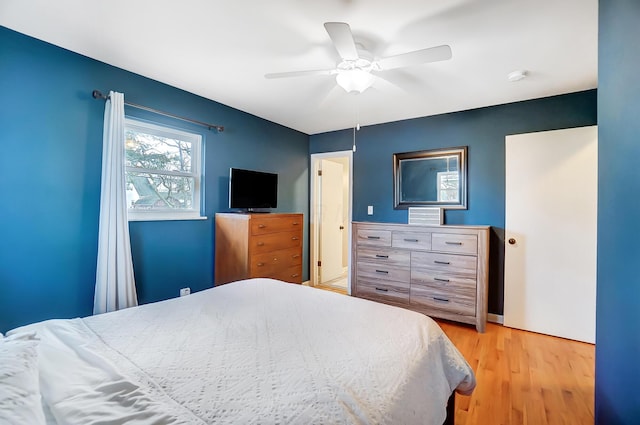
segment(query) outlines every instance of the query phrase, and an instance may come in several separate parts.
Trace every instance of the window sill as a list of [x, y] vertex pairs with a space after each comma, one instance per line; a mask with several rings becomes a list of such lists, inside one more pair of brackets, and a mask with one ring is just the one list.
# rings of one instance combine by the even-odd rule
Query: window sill
[[173, 215], [156, 215], [151, 214], [142, 216], [140, 215], [132, 216], [128, 216], [128, 222], [149, 221], [181, 221], [202, 220], [206, 220], [209, 218], [206, 216], [180, 215], [179, 214]]

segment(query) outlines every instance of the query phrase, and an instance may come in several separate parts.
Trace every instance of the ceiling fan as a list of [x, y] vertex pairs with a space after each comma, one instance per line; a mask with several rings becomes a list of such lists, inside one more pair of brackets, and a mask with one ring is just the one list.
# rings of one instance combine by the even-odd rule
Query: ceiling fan
[[334, 69], [297, 71], [264, 74], [269, 79], [318, 75], [336, 75], [336, 82], [348, 92], [356, 92], [361, 93], [372, 85], [376, 78], [372, 73], [427, 63], [451, 59], [452, 55], [450, 46], [444, 45], [413, 51], [384, 58], [376, 59], [368, 52], [363, 49], [359, 49], [348, 24], [341, 22], [326, 22], [324, 26], [342, 60]]

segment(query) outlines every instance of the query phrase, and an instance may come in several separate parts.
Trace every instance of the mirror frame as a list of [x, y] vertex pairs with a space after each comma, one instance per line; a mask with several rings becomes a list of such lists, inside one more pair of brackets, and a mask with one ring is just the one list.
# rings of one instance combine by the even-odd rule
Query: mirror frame
[[[467, 146], [459, 147], [399, 153], [393, 153], [393, 179], [394, 201], [394, 209], [404, 209], [417, 206], [440, 207], [447, 209], [467, 209]], [[459, 201], [451, 202], [433, 200], [403, 201], [401, 198], [401, 192], [400, 187], [401, 181], [400, 168], [401, 162], [405, 160], [428, 159], [433, 159], [452, 155], [457, 156], [459, 163], [459, 173], [460, 197]]]

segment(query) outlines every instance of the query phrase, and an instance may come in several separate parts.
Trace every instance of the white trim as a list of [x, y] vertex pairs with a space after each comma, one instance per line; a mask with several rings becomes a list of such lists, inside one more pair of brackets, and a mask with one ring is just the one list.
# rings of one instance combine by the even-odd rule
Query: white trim
[[131, 117], [125, 117], [125, 131], [129, 129], [140, 133], [149, 134], [170, 139], [177, 139], [191, 144], [191, 171], [178, 171], [147, 169], [139, 167], [129, 166], [125, 167], [126, 172], [137, 172], [184, 177], [193, 179], [194, 184], [192, 196], [193, 208], [181, 210], [167, 209], [156, 209], [152, 210], [127, 208], [127, 217], [129, 221], [200, 220], [207, 218], [200, 215], [203, 209], [202, 189], [203, 141], [202, 134], [186, 131], [165, 125], [157, 124]]
[[164, 221], [197, 220], [206, 220], [209, 218], [206, 216], [196, 216], [175, 214], [171, 215], [156, 215], [146, 214], [148, 215], [133, 216], [130, 212], [128, 216], [128, 221]]
[[125, 126], [129, 128], [134, 128], [140, 132], [145, 132], [151, 129], [155, 135], [166, 138], [175, 139], [178, 134], [181, 140], [188, 141], [192, 143], [198, 143], [203, 139], [201, 134], [190, 131], [182, 130], [169, 125], [161, 124], [156, 124], [142, 119], [126, 116], [125, 119]]
[[500, 325], [504, 324], [504, 319], [503, 315], [494, 314], [492, 313], [488, 313], [487, 316], [487, 321], [493, 323], [502, 324]]
[[310, 220], [309, 224], [310, 228], [310, 277], [309, 286], [314, 286], [318, 280], [318, 269], [317, 265], [318, 257], [318, 250], [316, 246], [318, 239], [317, 210], [316, 200], [318, 181], [318, 174], [319, 164], [322, 159], [347, 157], [349, 166], [349, 190], [348, 215], [349, 219], [347, 224], [348, 238], [348, 254], [347, 293], [351, 296], [351, 277], [352, 227], [353, 181], [353, 150], [340, 151], [310, 154], [310, 168], [312, 175], [310, 181]]

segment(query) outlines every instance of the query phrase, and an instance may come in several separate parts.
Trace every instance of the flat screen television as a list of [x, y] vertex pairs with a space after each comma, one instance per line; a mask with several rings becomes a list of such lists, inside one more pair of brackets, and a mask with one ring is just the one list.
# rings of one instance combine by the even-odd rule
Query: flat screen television
[[230, 168], [229, 205], [231, 209], [244, 209], [248, 210], [270, 208], [277, 208], [278, 174], [235, 168]]

